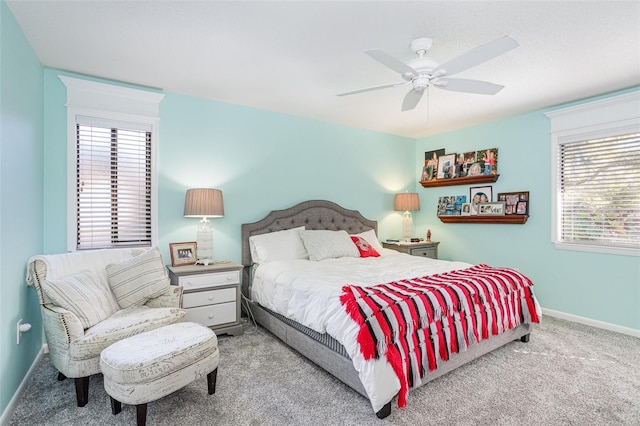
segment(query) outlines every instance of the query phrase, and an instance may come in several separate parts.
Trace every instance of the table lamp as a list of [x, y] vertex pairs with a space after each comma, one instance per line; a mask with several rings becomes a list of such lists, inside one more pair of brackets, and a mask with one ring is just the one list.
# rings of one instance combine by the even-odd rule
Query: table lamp
[[212, 258], [213, 246], [213, 233], [209, 217], [224, 217], [224, 209], [222, 192], [218, 189], [204, 188], [195, 188], [193, 189], [188, 189], [185, 198], [184, 217], [202, 217], [197, 232], [197, 264], [208, 265], [214, 263]]
[[402, 238], [408, 241], [412, 237], [413, 231], [413, 223], [410, 211], [415, 211], [420, 210], [420, 204], [419, 195], [416, 193], [401, 193], [395, 195], [394, 204], [394, 211], [404, 211], [404, 214], [402, 224]]

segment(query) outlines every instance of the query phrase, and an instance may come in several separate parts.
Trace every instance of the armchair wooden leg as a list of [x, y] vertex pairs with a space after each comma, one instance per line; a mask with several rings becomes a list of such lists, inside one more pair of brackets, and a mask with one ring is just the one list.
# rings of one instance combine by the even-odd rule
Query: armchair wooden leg
[[78, 407], [84, 407], [88, 402], [88, 397], [89, 377], [76, 378], [74, 379], [76, 392], [77, 402]]
[[207, 375], [208, 393], [210, 394], [214, 394], [215, 392], [217, 377], [217, 367], [216, 369]]
[[146, 422], [147, 410], [147, 403], [143, 404], [136, 405], [136, 410], [137, 426], [145, 426]]
[[121, 412], [122, 406], [121, 402], [117, 400], [112, 397], [110, 397], [111, 402], [112, 414], [116, 415]]

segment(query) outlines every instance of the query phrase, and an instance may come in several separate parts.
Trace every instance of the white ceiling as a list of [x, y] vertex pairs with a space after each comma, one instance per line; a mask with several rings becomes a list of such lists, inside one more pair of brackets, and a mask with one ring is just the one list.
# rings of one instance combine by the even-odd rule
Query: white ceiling
[[[169, 91], [410, 137], [422, 137], [638, 85], [640, 81], [640, 1], [463, 1], [315, 1], [280, 2], [258, 1], [7, 1], [8, 5], [44, 66], [163, 89]], [[440, 63], [506, 34], [516, 39], [521, 46], [504, 55], [456, 75], [506, 85], [496, 96], [466, 94], [436, 89], [430, 90], [430, 125], [427, 129], [427, 103], [424, 98], [414, 111], [399, 111], [407, 88], [393, 88], [343, 97], [335, 94], [365, 87], [403, 81], [398, 75], [361, 52], [365, 49], [378, 48], [406, 63], [415, 57], [408, 46], [413, 37], [427, 36], [435, 40], [429, 56]]]

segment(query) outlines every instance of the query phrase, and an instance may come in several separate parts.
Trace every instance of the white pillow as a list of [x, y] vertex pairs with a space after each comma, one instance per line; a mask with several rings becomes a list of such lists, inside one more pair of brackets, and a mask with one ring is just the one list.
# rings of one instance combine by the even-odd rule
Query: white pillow
[[314, 230], [305, 230], [300, 232], [300, 236], [309, 255], [309, 259], [313, 261], [317, 261], [329, 258], [352, 257], [360, 257], [359, 251], [346, 231]]
[[380, 253], [383, 251], [383, 248], [379, 241], [375, 232], [373, 229], [371, 229], [358, 234], [354, 234], [354, 236], [357, 236], [362, 238], [366, 240], [374, 249]]
[[112, 304], [113, 297], [106, 286], [101, 283], [99, 278], [95, 272], [85, 270], [72, 275], [56, 279], [46, 280], [41, 284], [44, 291], [55, 304], [75, 314], [86, 329], [104, 320], [115, 313], [118, 309]]
[[298, 234], [306, 228], [303, 226], [295, 228], [252, 236], [249, 238], [250, 250], [253, 263], [263, 263], [271, 261], [284, 260], [308, 259], [308, 254]]
[[122, 262], [118, 264], [113, 264], [109, 265], [105, 268], [107, 273], [111, 289], [119, 305], [122, 309], [132, 306], [139, 306], [144, 304], [150, 299], [161, 295], [169, 289], [170, 282], [160, 252], [156, 249], [150, 249], [144, 253]]

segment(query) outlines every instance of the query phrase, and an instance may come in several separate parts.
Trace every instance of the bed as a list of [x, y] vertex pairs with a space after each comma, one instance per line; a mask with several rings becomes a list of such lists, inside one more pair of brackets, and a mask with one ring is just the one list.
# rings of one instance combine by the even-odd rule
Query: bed
[[[401, 407], [407, 403], [409, 389], [413, 390], [480, 356], [515, 340], [528, 342], [532, 323], [540, 320], [540, 310], [528, 279], [515, 270], [422, 258], [382, 248], [377, 240], [377, 222], [366, 218], [357, 211], [346, 209], [330, 201], [312, 199], [283, 210], [273, 211], [260, 221], [242, 225], [243, 294], [248, 298], [248, 308], [257, 322], [298, 352], [368, 399], [377, 416], [382, 419], [390, 414], [393, 400]], [[497, 290], [487, 291], [486, 273], [496, 274]], [[417, 288], [432, 287], [435, 295], [426, 296], [413, 291]], [[344, 242], [345, 232], [355, 251]], [[398, 329], [383, 331], [390, 323]], [[494, 292], [498, 301], [487, 301]], [[470, 273], [478, 284], [470, 284]]]

